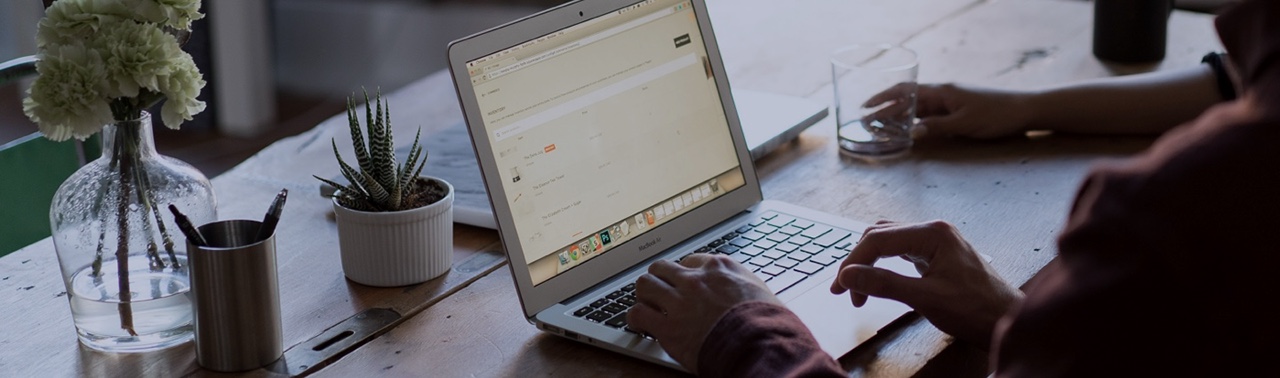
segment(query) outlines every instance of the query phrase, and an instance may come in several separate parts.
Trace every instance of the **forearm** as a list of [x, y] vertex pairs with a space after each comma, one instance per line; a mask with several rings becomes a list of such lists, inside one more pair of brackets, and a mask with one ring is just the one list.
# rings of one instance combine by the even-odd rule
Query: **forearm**
[[1194, 67], [1096, 80], [1029, 93], [1025, 100], [1032, 113], [1027, 125], [1027, 130], [1052, 130], [1057, 132], [1103, 134], [1158, 134], [1195, 118], [1209, 107], [1222, 100], [1217, 90], [1215, 77], [1209, 65], [1200, 64]]
[[779, 305], [762, 302], [753, 302], [739, 305], [733, 308], [720, 320], [707, 337], [701, 349], [698, 365], [698, 374], [703, 377], [730, 377], [753, 376], [784, 377], [804, 376], [809, 377], [821, 376], [842, 377], [847, 375], [836, 362], [822, 350], [809, 332], [795, 315]]

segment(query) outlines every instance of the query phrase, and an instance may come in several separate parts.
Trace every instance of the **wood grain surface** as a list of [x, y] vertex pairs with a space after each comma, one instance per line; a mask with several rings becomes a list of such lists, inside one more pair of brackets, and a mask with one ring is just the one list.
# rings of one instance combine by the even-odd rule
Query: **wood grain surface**
[[[784, 93], [827, 102], [832, 95], [826, 53], [844, 44], [872, 41], [903, 43], [921, 54], [921, 82], [963, 82], [1006, 88], [1034, 88], [1126, 73], [1193, 66], [1204, 53], [1220, 49], [1208, 15], [1178, 12], [1171, 17], [1168, 56], [1161, 64], [1144, 66], [1108, 66], [1090, 55], [1092, 3], [1048, 0], [1006, 1], [890, 1], [796, 0], [783, 4], [761, 0], [717, 1], [709, 5], [731, 83], [736, 87]], [[1056, 255], [1055, 242], [1083, 174], [1100, 159], [1120, 158], [1142, 151], [1153, 139], [1138, 137], [1081, 137], [1057, 135], [989, 141], [929, 140], [918, 143], [908, 157], [874, 163], [840, 157], [834, 144], [834, 122], [830, 116], [795, 141], [757, 162], [765, 197], [801, 204], [856, 219], [914, 221], [941, 219], [953, 222], [977, 249], [993, 257], [992, 264], [1009, 283], [1024, 284]], [[677, 376], [685, 374], [540, 332], [523, 318], [509, 273], [500, 269], [320, 372], [318, 376], [335, 377], [374, 373], [396, 376]], [[911, 376], [986, 377], [986, 352], [954, 341], [912, 313], [840, 360], [853, 376], [878, 377]], [[846, 299], [832, 296], [832, 305], [847, 305]]]
[[[395, 288], [375, 288], [354, 283], [343, 277], [337, 242], [337, 231], [329, 199], [319, 196], [319, 182], [310, 176], [332, 177], [338, 174], [330, 141], [349, 146], [349, 137], [345, 115], [329, 119], [308, 132], [279, 141], [228, 172], [213, 179], [219, 219], [261, 219], [273, 197], [283, 187], [291, 191], [278, 227], [276, 239], [284, 343], [286, 351], [363, 311], [375, 308], [391, 309], [406, 319], [506, 262], [494, 231], [462, 225], [454, 225], [454, 268], [443, 277], [421, 284]], [[0, 377], [67, 376], [117, 376], [162, 377], [218, 374], [198, 368], [192, 343], [158, 352], [127, 354], [102, 353], [82, 347], [78, 343], [51, 238], [46, 239], [0, 259], [0, 329]], [[419, 124], [425, 134], [461, 121], [452, 89], [447, 77], [437, 74], [389, 96], [399, 144], [409, 144]], [[246, 374], [252, 376], [285, 376], [286, 369], [259, 369]]]
[[[345, 146], [349, 141], [344, 117], [334, 117], [308, 132], [279, 141], [214, 181], [221, 219], [259, 219], [275, 192], [284, 187], [292, 191], [277, 236], [285, 346], [296, 346], [356, 314], [372, 308], [390, 308], [405, 317], [380, 332], [387, 332], [319, 370], [318, 376], [662, 376], [682, 373], [536, 331], [523, 317], [494, 231], [455, 226], [455, 267], [445, 278], [404, 288], [372, 288], [349, 282], [342, 275], [330, 202], [318, 196], [318, 184], [310, 175], [337, 175], [329, 140]], [[962, 82], [1009, 88], [1033, 88], [1104, 76], [1197, 65], [1202, 54], [1220, 49], [1208, 15], [1176, 11], [1170, 20], [1168, 53], [1163, 63], [1146, 66], [1111, 66], [1099, 62], [1090, 55], [1092, 3], [1060, 0], [796, 0], [785, 2], [759, 0], [712, 0], [709, 6], [728, 73], [734, 87], [788, 94], [829, 102], [831, 91], [827, 52], [854, 42], [899, 42], [920, 52], [920, 82]], [[1142, 151], [1151, 138], [1096, 138], [1055, 135], [994, 141], [929, 140], [919, 143], [907, 157], [868, 163], [841, 157], [834, 144], [834, 122], [830, 116], [790, 144], [757, 162], [766, 198], [797, 203], [854, 219], [916, 221], [941, 219], [953, 222], [977, 249], [993, 257], [992, 265], [1008, 282], [1022, 285], [1055, 256], [1055, 239], [1083, 174], [1100, 159], [1119, 158]], [[47, 239], [0, 259], [0, 376], [151, 376], [222, 375], [198, 369], [191, 344], [156, 353], [112, 354], [90, 351], [77, 344], [52, 243]], [[930, 376], [986, 376], [985, 353], [961, 345], [916, 316], [908, 316], [841, 360], [854, 376], [879, 377]], [[419, 126], [425, 134], [462, 121], [448, 73], [439, 72], [392, 93], [389, 98], [398, 144], [408, 143]], [[280, 370], [258, 369], [242, 376], [285, 376]], [[844, 298], [832, 297], [833, 305], [847, 305]]]

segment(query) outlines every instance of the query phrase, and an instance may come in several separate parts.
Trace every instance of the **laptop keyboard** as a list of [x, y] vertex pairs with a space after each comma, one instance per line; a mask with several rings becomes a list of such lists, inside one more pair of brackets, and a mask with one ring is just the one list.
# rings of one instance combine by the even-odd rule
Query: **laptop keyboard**
[[[689, 253], [714, 253], [726, 255], [753, 271], [776, 295], [844, 258], [853, 242], [850, 231], [773, 212], [769, 212]], [[628, 284], [574, 311], [572, 315], [610, 327], [628, 330], [626, 320], [626, 313], [636, 303], [634, 282]]]

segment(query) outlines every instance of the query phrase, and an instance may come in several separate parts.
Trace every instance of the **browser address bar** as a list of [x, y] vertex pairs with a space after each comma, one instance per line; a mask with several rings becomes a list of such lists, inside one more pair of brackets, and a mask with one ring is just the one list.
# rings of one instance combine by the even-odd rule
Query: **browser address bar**
[[700, 61], [696, 54], [690, 53], [672, 60], [650, 69], [599, 89], [585, 95], [577, 96], [566, 102], [547, 109], [494, 131], [492, 136], [497, 143], [557, 119], [646, 84], [665, 77], [682, 69], [698, 65]]
[[481, 76], [485, 80], [491, 80], [552, 58], [609, 37], [669, 15], [673, 14], [677, 11], [672, 7], [666, 7], [665, 9], [654, 12], [623, 24], [589, 36], [549, 51], [541, 53], [519, 61], [514, 64], [503, 67], [495, 71]]

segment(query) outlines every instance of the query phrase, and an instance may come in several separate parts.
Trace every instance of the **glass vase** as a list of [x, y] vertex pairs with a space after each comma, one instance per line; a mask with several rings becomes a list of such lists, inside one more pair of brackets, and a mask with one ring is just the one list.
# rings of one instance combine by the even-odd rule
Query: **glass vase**
[[61, 184], [54, 197], [50, 211], [52, 234], [74, 321], [80, 342], [92, 349], [115, 352], [140, 352], [157, 350], [189, 341], [193, 336], [185, 239], [167, 206], [174, 205], [196, 226], [216, 220], [216, 203], [210, 182], [201, 172], [184, 162], [158, 154], [155, 149], [150, 114], [143, 112], [141, 118], [105, 125], [102, 131], [102, 156], [82, 167]]

